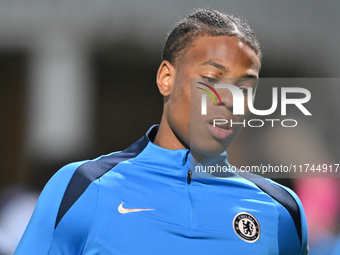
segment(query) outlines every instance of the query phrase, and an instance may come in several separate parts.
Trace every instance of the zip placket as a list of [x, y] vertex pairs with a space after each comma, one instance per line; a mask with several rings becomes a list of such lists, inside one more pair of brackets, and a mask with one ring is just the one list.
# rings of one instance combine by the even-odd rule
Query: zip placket
[[188, 195], [190, 200], [191, 214], [191, 218], [190, 225], [191, 227], [194, 220], [194, 202], [193, 197], [191, 193], [191, 187], [190, 183], [191, 185], [192, 176], [192, 172], [189, 168], [187, 176], [187, 187]]
[[190, 168], [190, 152], [189, 150], [183, 159], [183, 166], [187, 169], [189, 168], [189, 170], [187, 170], [186, 180], [186, 184], [188, 196], [189, 196], [190, 204], [190, 209], [191, 209], [190, 213], [191, 213], [190, 225], [191, 227], [194, 219], [194, 201], [192, 196], [191, 191], [190, 185], [192, 181], [192, 172]]

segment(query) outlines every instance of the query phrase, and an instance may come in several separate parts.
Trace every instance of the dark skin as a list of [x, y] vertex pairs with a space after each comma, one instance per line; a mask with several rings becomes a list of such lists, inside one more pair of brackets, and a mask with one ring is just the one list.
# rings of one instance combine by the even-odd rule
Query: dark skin
[[[200, 107], [202, 90], [195, 89], [190, 83], [190, 78], [199, 78], [203, 82], [207, 82], [211, 80], [207, 78], [222, 78], [227, 79], [228, 84], [232, 84], [245, 91], [248, 87], [252, 87], [254, 92], [257, 83], [253, 81], [258, 78], [260, 67], [260, 62], [259, 58], [253, 50], [246, 44], [240, 41], [237, 37], [221, 36], [198, 36], [183, 55], [178, 58], [173, 65], [167, 61], [163, 61], [160, 66], [157, 75], [157, 84], [160, 92], [164, 97], [164, 108], [159, 130], [154, 142], [158, 146], [171, 150], [184, 149], [190, 149], [190, 150], [197, 163], [207, 156], [216, 156], [225, 151], [238, 134], [242, 126], [224, 127], [229, 130], [227, 137], [220, 139], [215, 137], [210, 125], [213, 117], [222, 117], [226, 119], [240, 122], [250, 114], [245, 100], [245, 115], [232, 115], [233, 99], [231, 93], [228, 89], [217, 89], [223, 104], [214, 105], [211, 100], [207, 102], [208, 112], [212, 114], [202, 116]], [[247, 95], [245, 92], [245, 99]]]

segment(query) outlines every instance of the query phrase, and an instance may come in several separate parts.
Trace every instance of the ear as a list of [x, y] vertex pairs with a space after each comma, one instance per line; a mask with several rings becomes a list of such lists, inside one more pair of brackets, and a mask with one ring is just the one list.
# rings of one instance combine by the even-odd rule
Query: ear
[[166, 60], [162, 62], [158, 70], [156, 79], [157, 81], [157, 85], [161, 94], [164, 96], [169, 96], [171, 91], [175, 75], [175, 68]]

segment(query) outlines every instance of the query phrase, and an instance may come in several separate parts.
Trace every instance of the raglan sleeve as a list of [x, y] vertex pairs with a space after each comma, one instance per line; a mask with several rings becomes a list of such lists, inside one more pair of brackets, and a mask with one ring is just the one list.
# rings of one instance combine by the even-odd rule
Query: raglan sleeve
[[17, 255], [36, 255], [59, 254], [79, 254], [79, 252], [73, 253], [73, 250], [80, 246], [80, 239], [79, 234], [73, 229], [77, 229], [79, 222], [66, 222], [60, 227], [55, 226], [56, 220], [60, 205], [69, 182], [77, 168], [85, 162], [76, 162], [68, 165], [59, 170], [48, 182], [40, 195], [34, 211], [26, 229], [14, 254]]
[[[300, 255], [307, 255], [308, 253], [309, 248], [308, 239], [308, 233], [307, 222], [303, 206], [299, 198], [294, 191], [293, 191], [288, 188], [281, 185], [278, 186], [280, 186], [288, 192], [293, 198], [298, 207], [299, 219], [299, 225], [300, 225], [297, 230], [300, 233], [298, 233], [300, 241]], [[287, 232], [286, 236], [290, 234], [288, 233]]]
[[301, 215], [301, 219], [302, 237], [302, 248], [301, 255], [307, 255], [309, 252], [308, 233], [307, 222], [304, 210], [302, 206], [302, 204], [300, 200], [298, 198], [298, 202], [300, 209]]

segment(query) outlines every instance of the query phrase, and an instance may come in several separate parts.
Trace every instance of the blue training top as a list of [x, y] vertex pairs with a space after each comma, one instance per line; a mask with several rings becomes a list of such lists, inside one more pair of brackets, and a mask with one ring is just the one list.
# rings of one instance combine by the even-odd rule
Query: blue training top
[[146, 254], [164, 255], [169, 254], [197, 255], [202, 254], [250, 254], [254, 255], [277, 254], [285, 254], [290, 255], [307, 254], [307, 226], [302, 206], [297, 196], [289, 189], [269, 180], [244, 173], [241, 177], [235, 174], [222, 177], [216, 177], [209, 174], [209, 179], [199, 174], [191, 176], [190, 165], [190, 151], [186, 149], [174, 150], [165, 149], [152, 143], [159, 126], [153, 126], [144, 137], [123, 151], [110, 154], [93, 160], [74, 163], [65, 166], [54, 175], [43, 190], [29, 224], [14, 255], [79, 254], [120, 254], [124, 255], [135, 254], [141, 255]]

